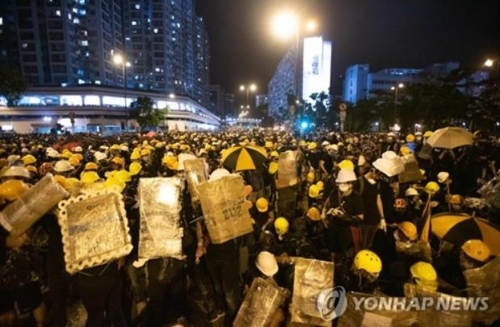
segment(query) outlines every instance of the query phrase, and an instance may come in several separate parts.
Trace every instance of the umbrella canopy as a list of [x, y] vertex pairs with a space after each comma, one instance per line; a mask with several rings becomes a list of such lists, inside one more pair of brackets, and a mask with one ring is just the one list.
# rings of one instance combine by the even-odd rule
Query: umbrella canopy
[[496, 255], [500, 254], [500, 231], [485, 220], [480, 218], [474, 218], [465, 214], [460, 214], [444, 213], [433, 216], [431, 222], [432, 233], [438, 237], [438, 238], [453, 244], [461, 246], [468, 240], [473, 239], [479, 239], [489, 246], [492, 255]]
[[427, 143], [434, 148], [454, 149], [455, 148], [468, 145], [472, 145], [474, 142], [474, 135], [466, 130], [462, 128], [458, 127], [445, 127], [447, 128], [438, 129], [431, 135], [427, 141]]
[[267, 153], [265, 149], [261, 147], [251, 146], [244, 146], [242, 147], [234, 147], [230, 148], [223, 152], [222, 159], [222, 165], [227, 168], [235, 171], [254, 170], [263, 165], [267, 159]]

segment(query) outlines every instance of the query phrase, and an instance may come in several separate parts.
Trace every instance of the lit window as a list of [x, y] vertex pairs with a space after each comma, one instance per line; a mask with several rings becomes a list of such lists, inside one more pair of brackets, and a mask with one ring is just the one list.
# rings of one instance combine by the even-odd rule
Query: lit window
[[69, 12], [68, 14], [68, 19], [71, 20], [72, 20], [72, 16]]
[[155, 68], [155, 70], [156, 72], [160, 72], [160, 68], [156, 67], [158, 68]]
[[86, 14], [86, 10], [85, 9], [81, 9], [80, 11], [80, 15], [85, 16]]
[[137, 24], [137, 22], [136, 21], [133, 21], [132, 20], [131, 25], [136, 26]]
[[[100, 97], [96, 95], [89, 95], [84, 97], [84, 101], [85, 105], [100, 105], [101, 101], [100, 102]], [[97, 82], [101, 83], [99, 81], [95, 81], [96, 84], [98, 84]]]
[[144, 84], [143, 83], [139, 83], [139, 88], [144, 88]]
[[83, 46], [88, 46], [88, 40], [82, 40], [81, 42], [80, 40], [80, 45]]
[[3, 17], [0, 17], [0, 25], [3, 25]]
[[57, 14], [55, 15], [60, 17], [61, 15], [61, 11], [60, 10], [56, 10], [55, 14]]
[[158, 29], [157, 28], [153, 28], [155, 29], [153, 30], [155, 34], [158, 33]]
[[22, 46], [23, 49], [26, 49], [28, 47], [28, 43], [23, 43]]
[[74, 24], [79, 24], [80, 22], [81, 21], [77, 18], [74, 18], [73, 21]]
[[177, 23], [177, 27], [180, 28], [181, 26], [181, 24], [179, 23]]
[[77, 14], [78, 10], [77, 8], [73, 8], [72, 10], [75, 14], [76, 12]]
[[101, 84], [100, 80], [96, 80], [95, 83], [95, 84], [100, 85]]
[[79, 0], [79, 2], [82, 6], [83, 5], [85, 4], [85, 0]]
[[135, 9], [140, 9], [140, 4], [135, 4]]

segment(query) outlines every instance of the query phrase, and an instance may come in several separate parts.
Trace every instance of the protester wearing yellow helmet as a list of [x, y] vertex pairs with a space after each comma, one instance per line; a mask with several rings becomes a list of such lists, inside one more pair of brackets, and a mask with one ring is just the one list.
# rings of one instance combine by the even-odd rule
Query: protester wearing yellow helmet
[[436, 291], [438, 287], [437, 272], [431, 264], [426, 262], [421, 261], [412, 265], [410, 268], [411, 277], [413, 282], [421, 286], [430, 291]]
[[135, 176], [139, 174], [140, 173], [142, 169], [142, 165], [140, 163], [136, 162], [132, 162], [129, 167], [129, 172], [131, 176]]
[[355, 257], [349, 274], [347, 279], [342, 283], [351, 291], [370, 293], [374, 292], [377, 285], [376, 282], [382, 270], [382, 261], [376, 253], [365, 249], [358, 252]]
[[460, 265], [463, 270], [480, 268], [490, 260], [491, 251], [488, 245], [481, 240], [477, 239], [472, 239], [467, 241], [463, 244], [461, 248], [460, 261]]

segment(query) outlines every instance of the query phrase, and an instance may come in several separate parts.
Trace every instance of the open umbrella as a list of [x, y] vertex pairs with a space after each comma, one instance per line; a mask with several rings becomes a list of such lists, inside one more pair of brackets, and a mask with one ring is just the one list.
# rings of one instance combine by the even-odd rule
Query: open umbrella
[[474, 142], [474, 135], [466, 130], [462, 128], [458, 127], [445, 127], [437, 130], [431, 135], [427, 141], [427, 143], [434, 148], [454, 149], [455, 148], [468, 145], [472, 145]]
[[230, 148], [224, 151], [222, 157], [222, 165], [227, 168], [235, 171], [254, 170], [263, 165], [267, 159], [267, 153], [265, 149], [261, 147], [253, 146], [239, 146]]
[[432, 233], [440, 239], [456, 245], [460, 246], [468, 240], [473, 239], [479, 239], [489, 246], [492, 255], [496, 255], [500, 254], [500, 231], [485, 220], [480, 218], [475, 218], [465, 214], [443, 213], [432, 216], [431, 223]]

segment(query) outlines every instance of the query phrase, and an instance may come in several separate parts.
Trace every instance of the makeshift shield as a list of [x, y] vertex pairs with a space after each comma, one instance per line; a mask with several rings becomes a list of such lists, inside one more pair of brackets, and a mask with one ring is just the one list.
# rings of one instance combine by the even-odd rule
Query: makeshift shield
[[202, 209], [211, 242], [215, 244], [220, 244], [230, 240], [249, 233], [253, 231], [252, 222], [246, 201], [246, 195], [245, 188], [242, 177], [235, 174], [212, 181], [206, 182], [199, 184], [197, 188], [199, 192]]
[[318, 298], [323, 291], [333, 288], [334, 280], [334, 266], [332, 262], [321, 261], [301, 258], [297, 258], [295, 262], [294, 283], [294, 289], [291, 306], [292, 322], [311, 324], [321, 326], [331, 326], [331, 321], [325, 320], [322, 313], [317, 307]]
[[58, 202], [70, 194], [55, 181], [51, 174], [47, 174], [37, 183], [15, 201], [6, 207], [0, 214], [0, 224], [14, 236], [18, 236], [22, 234], [27, 230], [39, 219], [57, 205]]
[[239, 310], [236, 318], [233, 323], [233, 327], [264, 327], [269, 326], [273, 318], [273, 316], [289, 295], [289, 291], [279, 287], [276, 284], [261, 278], [255, 278], [250, 289], [245, 298]]
[[180, 224], [181, 200], [181, 186], [182, 180], [178, 178], [140, 178], [138, 191], [140, 207], [140, 229], [138, 254], [139, 258], [145, 259], [171, 257], [182, 258], [182, 243], [183, 229]]
[[61, 229], [66, 270], [72, 275], [84, 269], [98, 266], [125, 256], [133, 250], [123, 201], [121, 195], [113, 192], [82, 195], [76, 198], [72, 197], [59, 203], [58, 219]]

